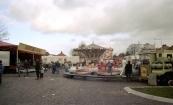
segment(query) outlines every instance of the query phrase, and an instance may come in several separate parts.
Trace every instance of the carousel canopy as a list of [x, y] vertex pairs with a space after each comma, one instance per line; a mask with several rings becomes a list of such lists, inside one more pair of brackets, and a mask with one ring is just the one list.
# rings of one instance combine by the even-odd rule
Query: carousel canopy
[[103, 47], [95, 44], [93, 43], [89, 45], [84, 47], [86, 49], [107, 49]]
[[93, 43], [89, 45], [81, 48], [77, 48], [73, 50], [77, 52], [79, 53], [81, 53], [89, 60], [99, 60], [101, 55], [107, 50], [107, 48], [97, 45]]

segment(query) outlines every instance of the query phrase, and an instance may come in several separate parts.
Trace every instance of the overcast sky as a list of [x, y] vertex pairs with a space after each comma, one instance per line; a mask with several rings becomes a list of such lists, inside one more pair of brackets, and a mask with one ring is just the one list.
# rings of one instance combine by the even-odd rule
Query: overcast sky
[[[79, 44], [83, 41], [87, 45], [88, 45], [94, 42], [96, 44], [105, 47], [111, 47], [114, 49], [114, 53], [118, 54], [126, 51], [127, 47], [131, 44], [139, 44], [137, 43], [146, 44], [144, 43], [156, 44], [156, 48], [161, 46], [161, 42], [169, 46], [173, 46], [173, 0], [1, 0], [0, 5], [0, 20], [5, 23], [7, 27], [10, 34], [9, 38], [8, 43], [17, 44], [17, 46], [20, 42], [47, 50], [50, 54], [58, 54], [62, 51], [67, 55], [69, 55], [71, 49], [77, 48]], [[154, 38], [160, 39], [162, 40], [154, 40]]]

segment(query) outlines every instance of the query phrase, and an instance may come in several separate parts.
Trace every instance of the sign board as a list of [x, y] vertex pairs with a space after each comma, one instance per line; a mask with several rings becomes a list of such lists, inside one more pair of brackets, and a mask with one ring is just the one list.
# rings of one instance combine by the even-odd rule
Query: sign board
[[46, 50], [32, 46], [21, 43], [19, 43], [18, 50], [29, 52], [36, 54], [39, 54], [44, 55], [46, 52]]
[[0, 51], [0, 60], [1, 60], [3, 65], [5, 66], [9, 66], [10, 64], [10, 51]]

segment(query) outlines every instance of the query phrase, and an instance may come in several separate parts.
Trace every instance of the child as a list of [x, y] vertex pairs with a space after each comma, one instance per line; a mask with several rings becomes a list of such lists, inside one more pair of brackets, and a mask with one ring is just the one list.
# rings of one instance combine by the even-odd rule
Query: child
[[45, 71], [45, 67], [44, 65], [40, 71], [40, 79], [44, 78], [43, 77], [44, 71]]

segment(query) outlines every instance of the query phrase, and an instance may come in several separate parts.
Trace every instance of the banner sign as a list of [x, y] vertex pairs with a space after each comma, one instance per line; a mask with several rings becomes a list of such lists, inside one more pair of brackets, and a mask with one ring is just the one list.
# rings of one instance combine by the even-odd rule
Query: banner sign
[[29, 52], [36, 54], [40, 54], [44, 55], [46, 52], [46, 50], [39, 48], [28, 45], [21, 43], [19, 43], [18, 50]]

